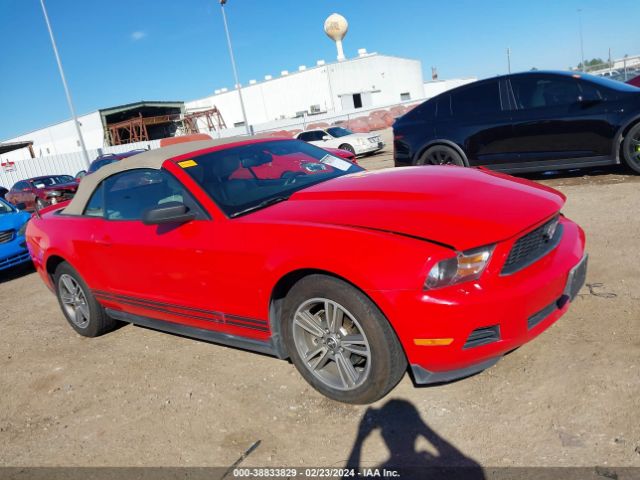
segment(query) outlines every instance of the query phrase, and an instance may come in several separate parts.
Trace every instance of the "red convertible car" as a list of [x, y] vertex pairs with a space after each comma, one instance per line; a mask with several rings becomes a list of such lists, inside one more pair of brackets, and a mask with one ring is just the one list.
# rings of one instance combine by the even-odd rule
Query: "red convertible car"
[[8, 192], [5, 197], [7, 200], [15, 205], [24, 204], [27, 211], [32, 211], [46, 207], [47, 205], [59, 203], [68, 200], [73, 197], [77, 189], [77, 183], [74, 178], [68, 175], [51, 175], [27, 179], [17, 182]]
[[505, 354], [540, 334], [565, 313], [586, 278], [585, 236], [579, 226], [559, 213], [566, 198], [551, 188], [488, 171], [447, 166], [370, 171], [297, 139], [231, 139], [175, 145], [141, 154], [107, 166], [83, 180], [73, 201], [47, 208], [29, 222], [27, 230], [28, 247], [41, 278], [56, 293], [65, 318], [80, 335], [92, 337], [106, 333], [121, 321], [291, 359], [303, 377], [322, 394], [345, 403], [368, 403], [381, 398], [397, 384], [409, 366], [416, 384], [444, 382], [474, 374], [494, 364]]

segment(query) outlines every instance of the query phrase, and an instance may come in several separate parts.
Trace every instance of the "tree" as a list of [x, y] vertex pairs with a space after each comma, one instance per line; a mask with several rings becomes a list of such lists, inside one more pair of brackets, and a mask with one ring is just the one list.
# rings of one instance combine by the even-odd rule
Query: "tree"
[[584, 67], [581, 61], [576, 68], [579, 70], [587, 70], [600, 68], [604, 68], [608, 66], [607, 62], [600, 58], [593, 58], [593, 59], [585, 61]]

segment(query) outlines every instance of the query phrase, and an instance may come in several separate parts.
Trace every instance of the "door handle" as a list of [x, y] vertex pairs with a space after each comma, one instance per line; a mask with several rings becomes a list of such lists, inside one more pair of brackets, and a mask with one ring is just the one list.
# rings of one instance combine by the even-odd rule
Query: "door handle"
[[94, 237], [94, 242], [99, 245], [106, 246], [108, 246], [107, 247], [112, 245], [111, 238], [108, 236], [103, 236], [98, 238]]

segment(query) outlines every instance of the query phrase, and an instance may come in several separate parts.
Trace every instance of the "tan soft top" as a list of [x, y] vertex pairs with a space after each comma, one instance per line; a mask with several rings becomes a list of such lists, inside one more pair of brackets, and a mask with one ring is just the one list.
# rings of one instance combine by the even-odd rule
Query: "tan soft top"
[[259, 135], [251, 137], [246, 137], [237, 136], [214, 140], [196, 141], [178, 144], [152, 150], [142, 153], [114, 162], [83, 178], [74, 197], [64, 210], [64, 214], [81, 215], [84, 211], [86, 205], [97, 186], [106, 178], [116, 173], [128, 170], [143, 168], [160, 169], [166, 160], [185, 154], [194, 153], [214, 147], [257, 139], [266, 139], [277, 140], [278, 138], [266, 135]]

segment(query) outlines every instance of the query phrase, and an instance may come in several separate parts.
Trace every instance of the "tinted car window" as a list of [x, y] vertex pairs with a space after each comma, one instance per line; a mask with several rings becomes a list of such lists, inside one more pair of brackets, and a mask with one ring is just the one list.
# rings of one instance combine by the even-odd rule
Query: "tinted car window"
[[305, 142], [314, 140], [313, 139], [313, 132], [304, 132], [300, 134], [299, 133], [298, 139], [305, 141]]
[[421, 104], [405, 114], [402, 118], [405, 120], [415, 121], [416, 120], [431, 120], [435, 116], [436, 106], [438, 99], [432, 99]]
[[559, 78], [555, 77], [525, 76], [516, 76], [511, 78], [511, 84], [516, 101], [519, 109], [525, 109], [550, 108], [555, 107], [568, 106], [576, 103], [580, 94], [577, 81], [570, 77], [563, 77]]
[[102, 217], [104, 214], [104, 182], [102, 182], [96, 190], [95, 190], [85, 208], [84, 215], [88, 216], [97, 217]]
[[579, 85], [581, 93], [581, 97], [583, 101], [597, 101], [604, 100], [605, 96], [602, 91], [594, 84], [586, 82], [579, 82]]
[[501, 110], [499, 90], [499, 86], [497, 81], [490, 81], [465, 88], [451, 94], [452, 108], [454, 117], [464, 117], [495, 113]]
[[141, 220], [145, 211], [168, 202], [177, 202], [184, 203], [191, 211], [200, 212], [199, 208], [195, 202], [180, 183], [165, 171], [149, 169], [136, 169], [117, 174], [108, 178], [103, 182], [105, 190], [104, 197], [106, 210], [105, 215], [107, 219], [118, 220]]
[[29, 187], [28, 183], [24, 181], [19, 181], [21, 182], [17, 182], [12, 188], [12, 190], [22, 190], [28, 188], [30, 188]]

